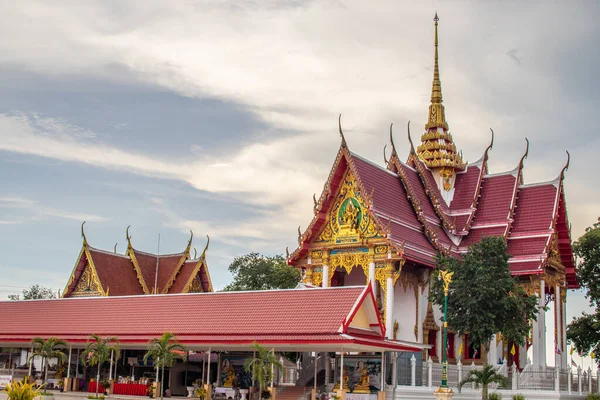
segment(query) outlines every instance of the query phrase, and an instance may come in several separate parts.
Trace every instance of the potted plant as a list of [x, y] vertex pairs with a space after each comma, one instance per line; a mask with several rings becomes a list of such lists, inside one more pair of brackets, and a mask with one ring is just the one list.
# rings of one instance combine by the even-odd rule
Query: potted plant
[[6, 385], [6, 388], [3, 392], [7, 394], [9, 400], [34, 400], [41, 392], [41, 388], [35, 388], [33, 383], [28, 382], [25, 378], [21, 381], [15, 381]]

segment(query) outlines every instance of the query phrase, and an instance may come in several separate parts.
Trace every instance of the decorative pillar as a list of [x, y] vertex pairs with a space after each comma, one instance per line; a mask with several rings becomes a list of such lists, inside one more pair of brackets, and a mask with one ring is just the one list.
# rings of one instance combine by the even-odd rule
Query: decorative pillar
[[386, 264], [385, 270], [386, 282], [386, 309], [385, 313], [386, 319], [386, 336], [389, 340], [393, 338], [393, 323], [394, 291], [394, 287], [393, 276], [394, 270], [392, 262], [388, 260]]
[[554, 376], [555, 380], [554, 383], [554, 391], [559, 392], [560, 390], [560, 372], [559, 368], [555, 368], [554, 372]]
[[313, 283], [313, 267], [311, 266], [307, 266], [305, 272], [304, 283], [312, 285]]
[[329, 255], [328, 251], [324, 250], [323, 249], [322, 259], [323, 263], [322, 268], [322, 287], [327, 288], [325, 287], [329, 287], [330, 283], [329, 274]]
[[432, 370], [433, 362], [431, 358], [432, 357], [428, 357], [427, 362], [428, 374], [427, 385], [430, 389], [432, 386]]
[[413, 353], [410, 359], [411, 369], [411, 385], [412, 387], [416, 386], [416, 359]]
[[533, 326], [532, 338], [533, 354], [533, 366], [546, 366], [545, 337], [545, 315], [544, 306], [545, 284], [544, 280], [540, 280], [539, 284], [538, 301], [538, 312], [537, 321], [534, 321]]
[[[566, 351], [567, 347], [567, 334], [566, 329], [567, 323], [566, 308], [567, 290], [566, 285], [561, 292], [560, 312], [561, 316], [562, 347], [561, 348], [563, 355], [561, 358], [562, 363], [561, 364], [561, 368], [567, 368], [568, 364], [568, 359]], [[600, 383], [598, 386], [600, 387]]]
[[580, 364], [577, 369], [578, 375], [578, 392], [581, 396], [582, 392], [582, 369]]
[[396, 388], [398, 386], [397, 367], [397, 363], [398, 353], [394, 351], [393, 356], [392, 375], [392, 384], [393, 388]]

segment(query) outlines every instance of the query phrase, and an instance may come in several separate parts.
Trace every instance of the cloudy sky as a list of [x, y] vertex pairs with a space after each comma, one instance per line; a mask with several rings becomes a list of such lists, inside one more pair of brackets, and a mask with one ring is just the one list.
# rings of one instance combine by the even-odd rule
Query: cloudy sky
[[[133, 244], [141, 250], [155, 251], [161, 233], [161, 253], [182, 251], [192, 228], [195, 234], [194, 247], [203, 248], [206, 233], [212, 238], [208, 259], [214, 285], [219, 289], [231, 280], [226, 268], [234, 257], [253, 251], [274, 254], [295, 246], [298, 225], [305, 227], [312, 217], [312, 193], [320, 192], [338, 148], [337, 116], [340, 112], [350, 149], [381, 164], [389, 123], [395, 122], [398, 151], [408, 154], [404, 126], [411, 119], [416, 137], [426, 119], [432, 76], [433, 12], [440, 14], [440, 67], [447, 118], [455, 139], [468, 161], [478, 160], [489, 140], [490, 126], [498, 136], [490, 158], [492, 173], [515, 168], [524, 150], [526, 136], [532, 144], [524, 172], [527, 183], [555, 179], [566, 160], [565, 150], [571, 151], [572, 159], [565, 186], [574, 239], [600, 215], [600, 181], [595, 163], [600, 142], [594, 127], [600, 90], [597, 74], [600, 7], [597, 2], [486, 2], [462, 1], [414, 2], [316, 1], [157, 1], [26, 1], [1, 3], [0, 35], [0, 266], [3, 276], [0, 297], [36, 282], [62, 289], [74, 264], [81, 245], [79, 226], [85, 219], [88, 239], [95, 248], [126, 250], [125, 229], [130, 224]], [[570, 315], [578, 314], [585, 303], [580, 294], [571, 295]]]

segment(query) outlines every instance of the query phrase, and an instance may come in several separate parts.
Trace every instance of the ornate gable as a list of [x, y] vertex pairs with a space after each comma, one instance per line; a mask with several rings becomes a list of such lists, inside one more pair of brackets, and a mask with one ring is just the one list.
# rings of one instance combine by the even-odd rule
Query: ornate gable
[[87, 247], [87, 243], [85, 243], [78, 263], [80, 266], [83, 262], [83, 268], [79, 274], [77, 266], [73, 272], [63, 295], [63, 297], [84, 297], [107, 296], [109, 291], [108, 287], [105, 291], [97, 273], [90, 253]]
[[351, 170], [346, 170], [339, 189], [333, 202], [332, 208], [327, 214], [326, 221], [324, 227], [315, 241], [317, 243], [347, 244], [352, 243], [358, 243], [368, 238], [386, 237], [377, 227], [372, 217], [368, 212], [368, 209], [363, 198], [355, 177]]

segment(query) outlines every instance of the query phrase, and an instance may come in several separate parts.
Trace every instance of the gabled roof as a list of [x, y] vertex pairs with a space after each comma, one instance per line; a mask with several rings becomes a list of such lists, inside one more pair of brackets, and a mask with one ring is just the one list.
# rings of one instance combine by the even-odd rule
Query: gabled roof
[[[386, 340], [381, 320], [370, 318], [378, 315], [371, 285], [358, 287], [320, 288], [245, 292], [228, 292], [142, 296], [80, 298], [0, 302], [0, 319], [12, 321], [0, 331], [0, 343], [25, 343], [37, 336], [45, 337], [54, 336], [72, 343], [84, 343], [89, 336], [91, 327], [98, 336], [116, 336], [124, 347], [145, 346], [149, 340], [160, 336], [166, 331], [173, 332], [182, 344], [209, 347], [215, 349], [247, 348], [255, 341], [270, 348], [300, 348], [308, 345], [333, 346], [351, 351], [373, 351], [377, 349], [386, 349], [398, 351], [420, 351], [421, 346]], [[367, 317], [368, 328], [361, 329], [361, 322], [361, 313]], [[68, 324], [55, 315], [73, 315]], [[152, 310], [150, 318], [147, 312], [132, 312], [132, 310]], [[327, 307], [307, 307], [311, 305], [327, 304]], [[97, 321], [111, 321], [98, 325]]]
[[[542, 273], [550, 250], [550, 240], [553, 234], [557, 233], [561, 259], [566, 268], [569, 284], [575, 285], [575, 271], [562, 182], [564, 170], [556, 181], [530, 185], [523, 184], [523, 161], [527, 157], [528, 147], [515, 170], [489, 175], [487, 165], [488, 153], [493, 144], [493, 138], [481, 159], [457, 173], [454, 185], [454, 196], [449, 205], [445, 202], [430, 170], [416, 156], [412, 147], [407, 164], [399, 160], [392, 140], [392, 155], [385, 168], [363, 158], [349, 151], [344, 141], [339, 151], [322, 195], [315, 206], [315, 216], [311, 224], [300, 238], [300, 246], [289, 258], [290, 265], [305, 256], [309, 244], [321, 230], [340, 182], [346, 170], [350, 169], [361, 186], [361, 193], [368, 193], [369, 210], [376, 219], [379, 227], [387, 233], [388, 240], [398, 248], [403, 248], [405, 258], [423, 266], [433, 267], [435, 255], [440, 251], [457, 256], [467, 251], [468, 246], [479, 241], [483, 236], [502, 236], [508, 239], [511, 269], [515, 275]], [[537, 237], [533, 238], [526, 237], [532, 233]]]
[[[191, 243], [191, 238], [185, 250], [181, 253], [158, 256], [153, 254], [141, 252], [133, 248], [128, 234], [128, 248], [125, 255], [100, 250], [89, 246], [84, 234], [82, 224], [83, 245], [75, 266], [63, 293], [63, 297], [100, 295], [105, 296], [117, 296], [149, 294], [153, 292], [155, 277], [158, 282], [158, 293], [177, 293], [183, 291], [188, 292], [196, 279], [202, 291], [212, 291], [212, 286], [206, 262], [206, 251], [209, 243], [199, 259], [189, 260], [189, 250]], [[87, 290], [83, 292], [73, 293], [84, 275], [92, 284], [94, 290]], [[156, 267], [158, 259], [158, 275], [156, 278]]]

